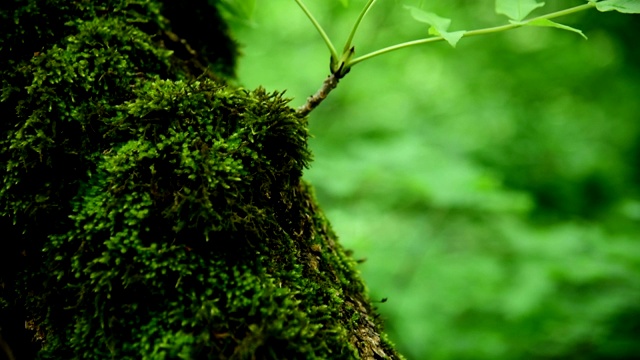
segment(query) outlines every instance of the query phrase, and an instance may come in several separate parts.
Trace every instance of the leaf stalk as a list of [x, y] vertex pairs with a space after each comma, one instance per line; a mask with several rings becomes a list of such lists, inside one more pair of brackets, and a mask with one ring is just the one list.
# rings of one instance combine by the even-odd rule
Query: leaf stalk
[[[467, 37], [500, 32], [513, 29], [524, 26], [528, 23], [538, 20], [555, 18], [586, 10], [595, 7], [595, 2], [589, 2], [589, 3], [547, 14], [536, 17], [528, 20], [524, 20], [520, 22], [487, 28], [467, 31], [462, 37]], [[433, 37], [415, 40], [402, 43], [387, 47], [355, 58], [350, 61], [346, 66], [351, 67], [365, 60], [387, 53], [401, 49], [424, 44], [434, 42], [445, 40], [442, 36], [436, 36], [438, 37]]]
[[301, 0], [295, 0], [296, 2], [312, 23], [319, 33], [323, 39], [329, 50], [331, 54], [332, 61], [334, 59], [338, 60], [338, 54], [335, 47], [326, 33], [322, 27], [319, 23], [314, 17]]
[[346, 42], [343, 50], [343, 54], [348, 52], [350, 50], [352, 42], [354, 38], [358, 28], [360, 24], [368, 12], [376, 1], [377, 0], [369, 0], [368, 2], [362, 10], [357, 19], [354, 25]]

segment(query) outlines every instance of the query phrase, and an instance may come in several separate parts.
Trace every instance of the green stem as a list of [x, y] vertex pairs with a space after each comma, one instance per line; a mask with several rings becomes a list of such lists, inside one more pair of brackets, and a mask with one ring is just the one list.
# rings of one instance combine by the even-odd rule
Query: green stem
[[[589, 1], [589, 3], [577, 6], [567, 9], [551, 13], [520, 22], [488, 28], [466, 31], [463, 37], [467, 37], [495, 33], [512, 29], [524, 26], [529, 22], [544, 19], [549, 19], [567, 15], [589, 9], [595, 7], [595, 3]], [[349, 67], [368, 59], [387, 53], [397, 50], [423, 44], [445, 40], [443, 37], [438, 36], [406, 42], [381, 49], [353, 59], [346, 65]]]
[[375, 0], [369, 0], [361, 12], [355, 23], [347, 40], [344, 47], [343, 53], [346, 53], [350, 51], [351, 45], [352, 42], [356, 32], [361, 22], [375, 2], [377, 1]]
[[324, 30], [317, 20], [316, 20], [311, 13], [302, 2], [301, 0], [295, 0], [302, 10], [307, 16], [314, 26], [318, 31], [329, 49], [330, 53], [331, 53], [332, 59], [339, 59], [338, 54], [333, 44]]

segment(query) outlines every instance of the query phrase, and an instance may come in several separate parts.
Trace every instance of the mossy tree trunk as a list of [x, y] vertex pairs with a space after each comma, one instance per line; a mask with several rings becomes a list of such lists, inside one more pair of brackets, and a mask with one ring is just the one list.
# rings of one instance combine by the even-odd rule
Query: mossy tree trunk
[[0, 323], [2, 334], [0, 351], [5, 357], [55, 359], [280, 359], [399, 358], [383, 334], [353, 260], [345, 254], [301, 176], [310, 159], [306, 118], [299, 116], [279, 94], [230, 87], [237, 50], [214, 6], [205, 0], [176, 1], [128, 0], [76, 1], [50, 0], [14, 0], [0, 2], [0, 78], [2, 86], [0, 134]]

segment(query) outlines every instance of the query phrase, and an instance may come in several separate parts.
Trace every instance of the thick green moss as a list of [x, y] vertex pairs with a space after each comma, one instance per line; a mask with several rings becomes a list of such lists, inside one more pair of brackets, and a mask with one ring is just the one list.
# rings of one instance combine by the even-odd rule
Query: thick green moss
[[[255, 358], [392, 358], [398, 356], [381, 335], [364, 288], [351, 260], [340, 247], [301, 176], [310, 159], [306, 119], [297, 116], [280, 94], [231, 88], [221, 80], [232, 74], [235, 50], [222, 22], [202, 26], [202, 13], [217, 18], [215, 7], [192, 0], [196, 28], [214, 30], [213, 38], [223, 39], [219, 53], [190, 31], [178, 32], [187, 24], [170, 16], [185, 16], [185, 8], [148, 1], [105, 1], [70, 3], [59, 1], [16, 1], [0, 5], [2, 20], [0, 43], [2, 92], [0, 136], [0, 230], [3, 234], [0, 261], [0, 321], [16, 333], [4, 336], [24, 358], [76, 359]], [[14, 324], [26, 322], [37, 342], [21, 344]]]

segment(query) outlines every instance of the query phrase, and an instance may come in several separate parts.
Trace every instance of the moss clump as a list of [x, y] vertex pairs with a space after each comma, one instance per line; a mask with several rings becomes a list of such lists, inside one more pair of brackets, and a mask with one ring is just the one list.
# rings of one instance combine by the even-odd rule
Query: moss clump
[[[232, 88], [222, 80], [232, 74], [235, 50], [222, 22], [200, 27], [215, 30], [214, 37], [225, 39], [219, 52], [205, 46], [201, 37], [182, 42], [184, 20], [170, 18], [185, 13], [155, 1], [122, 1], [70, 2], [55, 1], [17, 1], [0, 5], [4, 33], [0, 37], [2, 96], [0, 111], [7, 116], [0, 126], [0, 160], [2, 180], [0, 184], [0, 229], [3, 233], [0, 272], [0, 320], [6, 340], [25, 358], [36, 356], [45, 359], [288, 358], [392, 358], [398, 356], [380, 334], [364, 286], [315, 203], [311, 189], [300, 178], [310, 159], [306, 119], [297, 116], [280, 94]], [[209, 14], [216, 20], [215, 8], [202, 1], [192, 1], [194, 14]], [[29, 332], [38, 342], [20, 341], [14, 324], [26, 322]]]

